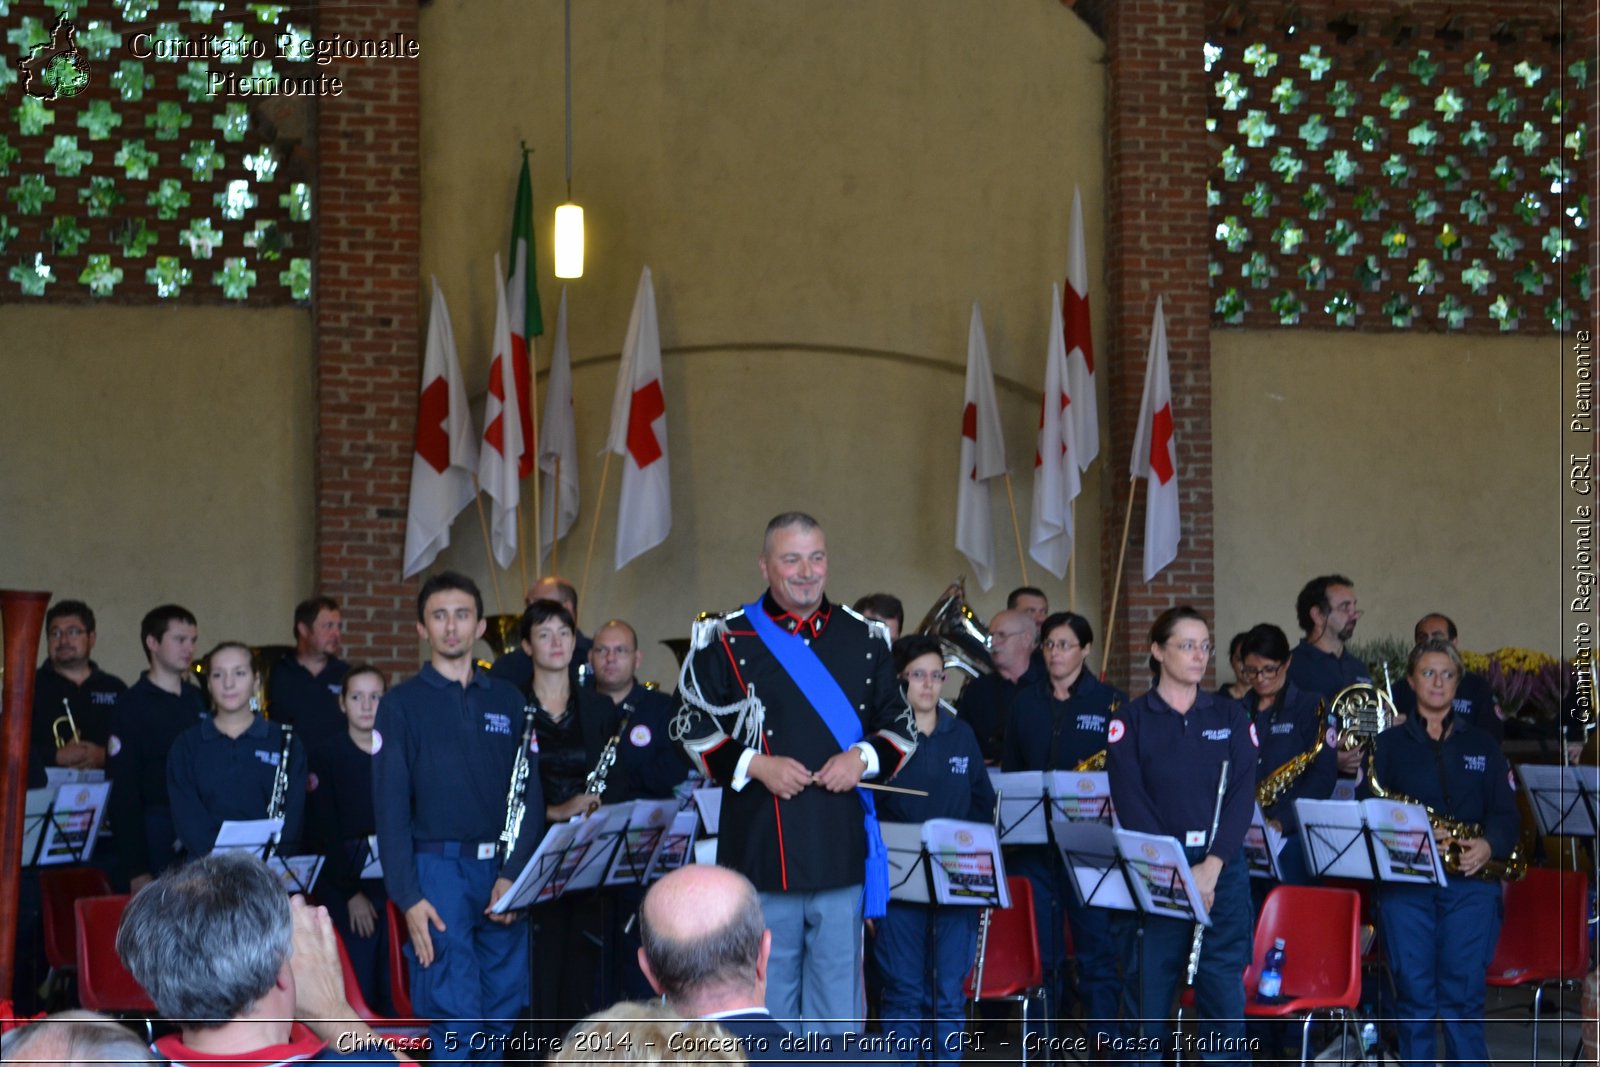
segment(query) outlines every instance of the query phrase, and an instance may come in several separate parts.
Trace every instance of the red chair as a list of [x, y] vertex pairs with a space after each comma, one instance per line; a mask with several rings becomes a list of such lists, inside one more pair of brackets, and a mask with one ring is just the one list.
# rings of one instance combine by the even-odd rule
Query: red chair
[[[1257, 920], [1252, 960], [1244, 975], [1246, 995], [1245, 1013], [1248, 1018], [1280, 1018], [1303, 1013], [1301, 1064], [1309, 1062], [1311, 1023], [1319, 1012], [1341, 1022], [1340, 1062], [1344, 1062], [1345, 1041], [1354, 1022], [1361, 991], [1360, 895], [1352, 890], [1279, 885], [1268, 894]], [[1262, 959], [1278, 937], [1286, 941], [1286, 957], [1279, 1001], [1265, 1004], [1256, 999]], [[1355, 1047], [1361, 1049], [1358, 1033]]]
[[398, 1048], [420, 1048], [420, 1037], [426, 1033], [427, 1024], [407, 1019], [387, 1018], [377, 1015], [366, 1002], [342, 937], [335, 930], [335, 935], [346, 997], [355, 1014], [381, 1036], [397, 1039]]
[[386, 913], [388, 928], [387, 938], [391, 1003], [402, 1018], [413, 1018], [415, 1013], [409, 994], [409, 969], [403, 953], [403, 947], [408, 935], [404, 917], [396, 903], [392, 899], [387, 902]]
[[1027, 1063], [1030, 1008], [1035, 1000], [1040, 1004], [1042, 1017], [1049, 1018], [1048, 995], [1043, 983], [1043, 973], [1031, 884], [1025, 877], [1013, 876], [1007, 879], [1011, 901], [1010, 908], [992, 910], [986, 945], [981, 989], [974, 989], [978, 971], [975, 966], [966, 981], [966, 997], [973, 1001], [1015, 1001], [1021, 1004], [1023, 1038], [1021, 1062]]
[[1583, 980], [1589, 971], [1590, 950], [1587, 928], [1588, 902], [1588, 879], [1585, 872], [1530, 867], [1524, 879], [1504, 884], [1504, 917], [1494, 957], [1486, 974], [1487, 985], [1501, 987], [1535, 985], [1532, 1028], [1533, 1058], [1537, 1058], [1539, 1021], [1544, 990], [1551, 985], [1574, 987]]
[[77, 962], [77, 922], [74, 904], [80, 898], [113, 895], [113, 889], [103, 871], [90, 867], [50, 868], [39, 871], [45, 955], [53, 978], [56, 972], [74, 968]]
[[74, 902], [77, 939], [76, 952], [79, 1000], [83, 1008], [110, 1014], [129, 1013], [143, 1016], [148, 1024], [157, 1009], [148, 994], [122, 964], [115, 947], [116, 936], [123, 912], [130, 898], [125, 895], [80, 898]]

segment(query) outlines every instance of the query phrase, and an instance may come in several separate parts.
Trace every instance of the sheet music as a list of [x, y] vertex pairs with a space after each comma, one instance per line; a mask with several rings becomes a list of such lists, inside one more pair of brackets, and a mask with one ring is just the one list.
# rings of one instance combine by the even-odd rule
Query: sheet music
[[1052, 806], [1069, 821], [1096, 821], [1106, 825], [1116, 826], [1107, 775], [1104, 771], [1056, 771], [1050, 773], [1048, 783]]
[[1341, 777], [1337, 779], [1331, 799], [1339, 801], [1356, 801], [1357, 795], [1358, 779]]
[[996, 791], [1000, 796], [1000, 842], [1010, 845], [1047, 843], [1048, 839], [1046, 808], [1042, 801], [1045, 785], [1044, 772], [999, 772], [991, 769], [990, 775]]
[[931, 902], [926, 871], [923, 865], [923, 848], [922, 823], [880, 822], [880, 828], [886, 849], [889, 871], [890, 899], [904, 903], [927, 904]]
[[693, 849], [700, 816], [693, 807], [677, 810], [663, 838], [662, 844], [656, 851], [644, 878], [647, 884], [686, 864]]
[[24, 816], [23, 839], [21, 854], [23, 866], [32, 864], [37, 853], [54, 795], [54, 790], [48, 787], [26, 791]]
[[285, 821], [281, 819], [235, 820], [224, 821], [213, 846], [213, 852], [240, 850], [252, 850], [262, 853], [275, 834], [280, 834]]
[[1057, 845], [1079, 897], [1086, 905], [1126, 911], [1138, 911], [1138, 905], [1116, 861], [1120, 854], [1117, 842], [1117, 830], [1096, 821], [1072, 822], [1058, 818], [1053, 828]]
[[1251, 877], [1281, 880], [1278, 858], [1284, 845], [1285, 837], [1266, 820], [1258, 802], [1255, 806], [1251, 822], [1244, 837], [1244, 848]]
[[97, 783], [86, 782], [61, 786], [56, 790], [53, 810], [44, 827], [43, 841], [37, 862], [39, 866], [87, 862], [91, 857], [111, 786], [103, 780]]
[[48, 787], [82, 783], [98, 783], [107, 781], [104, 769], [79, 769], [52, 766], [45, 768]]
[[[1595, 798], [1595, 785], [1600, 783], [1600, 768], [1529, 764], [1517, 764], [1516, 772], [1528, 794], [1541, 835], [1592, 837], [1596, 835]], [[1580, 775], [1593, 778], [1593, 782], [1582, 782]]]
[[1376, 852], [1382, 880], [1446, 885], [1446, 877], [1426, 813], [1420, 805], [1399, 803], [1373, 798], [1360, 803], [1368, 826], [1382, 847]]
[[666, 832], [677, 811], [677, 800], [639, 800], [616, 806], [630, 808], [625, 825], [621, 846], [617, 849], [603, 880], [605, 886], [642, 884], [656, 853], [663, 843]]
[[363, 866], [359, 875], [359, 879], [381, 879], [383, 875], [383, 870], [378, 848], [377, 834], [368, 835], [365, 846], [367, 861]]
[[629, 805], [603, 806], [590, 815], [580, 816], [572, 850], [569, 854], [578, 853], [578, 860], [565, 879], [564, 892], [598, 888], [609, 867], [612, 849], [618, 846], [626, 828], [629, 811]]
[[321, 855], [306, 855], [286, 857], [274, 855], [265, 862], [267, 866], [278, 878], [288, 892], [293, 893], [308, 894], [312, 891], [325, 863], [325, 857]]
[[1195, 921], [1208, 928], [1212, 923], [1197, 890], [1185, 851], [1174, 838], [1123, 830], [1114, 832], [1122, 855], [1134, 877], [1133, 888], [1143, 910], [1156, 915]]
[[[576, 835], [578, 823], [571, 821], [550, 825], [531, 857], [507, 891], [490, 911], [496, 915], [555, 898], [561, 889], [554, 882], [561, 869], [567, 867], [567, 850]], [[577, 859], [571, 859], [571, 866], [576, 866]]]
[[997, 833], [991, 824], [964, 820], [931, 819], [921, 825], [921, 842], [931, 860], [935, 902], [943, 905], [992, 906], [998, 896], [1001, 907], [1010, 907], [1010, 897]]
[[1377, 877], [1363, 836], [1365, 823], [1360, 803], [1355, 801], [1301, 799], [1294, 800], [1308, 866], [1313, 873], [1323, 877], [1342, 877], [1371, 880]]
[[709, 865], [715, 865], [717, 861], [717, 854], [718, 838], [713, 837], [695, 841], [694, 846], [694, 863]]
[[694, 800], [705, 826], [707, 836], [714, 836], [719, 833], [720, 817], [723, 795], [722, 786], [705, 788], [697, 788], [693, 790]]

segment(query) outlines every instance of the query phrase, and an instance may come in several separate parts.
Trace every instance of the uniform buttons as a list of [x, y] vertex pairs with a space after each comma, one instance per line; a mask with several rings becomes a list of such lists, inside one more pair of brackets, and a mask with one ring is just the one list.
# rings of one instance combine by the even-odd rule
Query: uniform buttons
[[745, 659], [742, 658], [738, 661], [741, 666], [744, 666], [746, 663]]

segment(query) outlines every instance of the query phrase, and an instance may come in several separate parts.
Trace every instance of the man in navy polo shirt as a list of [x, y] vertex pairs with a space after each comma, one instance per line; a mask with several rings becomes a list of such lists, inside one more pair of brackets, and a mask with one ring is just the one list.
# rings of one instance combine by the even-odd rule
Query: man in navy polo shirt
[[319, 596], [302, 601], [294, 610], [296, 650], [274, 665], [270, 675], [268, 701], [271, 718], [277, 722], [294, 726], [302, 741], [309, 746], [346, 730], [346, 722], [339, 703], [341, 686], [349, 665], [337, 657], [342, 639], [342, 619], [338, 603], [330, 597]]
[[[1486, 678], [1477, 673], [1464, 673], [1459, 681], [1452, 709], [1459, 718], [1491, 736], [1498, 745], [1504, 740], [1504, 722], [1498, 700]], [[1456, 623], [1442, 613], [1431, 613], [1418, 621], [1414, 628], [1414, 641], [1417, 646], [1431, 639], [1446, 640], [1453, 647], [1458, 647]], [[1408, 679], [1403, 678], [1393, 687], [1396, 710], [1408, 716], [1416, 710], [1416, 695]]]
[[113, 824], [113, 839], [124, 877], [135, 894], [174, 861], [177, 838], [167, 790], [167, 759], [177, 736], [209, 715], [199, 688], [190, 682], [198, 633], [195, 615], [179, 605], [169, 604], [152, 609], [141, 621], [141, 640], [150, 666], [120, 698], [113, 712], [111, 736], [107, 745], [109, 777], [114, 781], [107, 810]]
[[524, 727], [524, 699], [512, 685], [476, 670], [471, 649], [485, 631], [481, 594], [469, 577], [444, 571], [425, 581], [418, 598], [418, 632], [430, 645], [430, 659], [418, 674], [390, 690], [379, 705], [373, 751], [373, 790], [378, 842], [386, 890], [406, 915], [412, 1002], [419, 1016], [431, 1019], [432, 1060], [499, 1061], [507, 1049], [512, 1023], [528, 1003], [528, 937], [518, 915], [487, 915], [487, 911], [509, 888], [543, 835], [545, 808], [535, 751], [530, 753], [520, 831], [507, 856], [498, 841], [506, 823], [508, 791]]
[[[1373, 683], [1368, 666], [1347, 650], [1346, 644], [1352, 637], [1361, 614], [1351, 579], [1333, 573], [1315, 578], [1303, 586], [1296, 603], [1297, 621], [1305, 636], [1293, 651], [1287, 681], [1300, 691], [1314, 693], [1330, 699], [1341, 690], [1355, 683]], [[1362, 748], [1338, 753], [1338, 769], [1342, 776], [1355, 776], [1365, 755]]]
[[[36, 673], [28, 780], [30, 789], [46, 785], [46, 768], [52, 766], [84, 770], [105, 768], [106, 746], [110, 738], [112, 710], [127, 686], [118, 678], [101, 670], [91, 657], [96, 641], [95, 615], [85, 602], [78, 600], [60, 600], [46, 614], [47, 658]], [[70, 714], [71, 720], [59, 734], [69, 742], [57, 748], [56, 720]]]

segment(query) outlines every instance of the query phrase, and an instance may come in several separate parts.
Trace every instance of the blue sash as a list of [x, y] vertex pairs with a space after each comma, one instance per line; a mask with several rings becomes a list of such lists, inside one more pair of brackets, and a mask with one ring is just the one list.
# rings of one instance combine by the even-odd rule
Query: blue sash
[[[757, 635], [820, 716], [843, 751], [863, 739], [863, 730], [859, 717], [838, 683], [805, 641], [785, 631], [770, 619], [759, 600], [743, 608]], [[869, 791], [857, 788], [856, 793], [863, 808], [867, 847], [864, 887], [864, 916], [877, 919], [885, 914], [889, 896], [889, 879], [887, 855], [876, 815], [874, 801]]]

